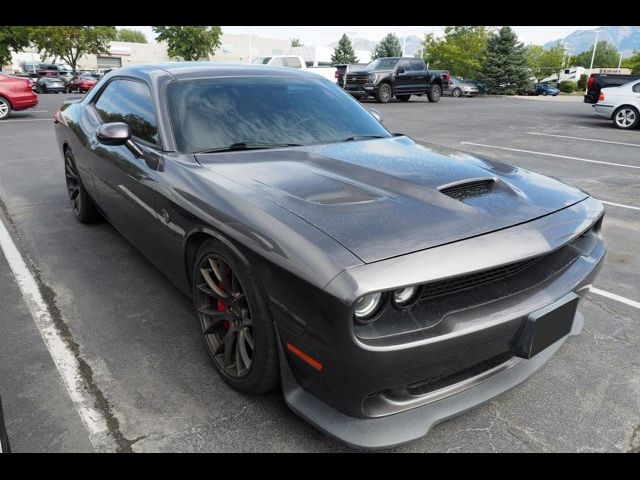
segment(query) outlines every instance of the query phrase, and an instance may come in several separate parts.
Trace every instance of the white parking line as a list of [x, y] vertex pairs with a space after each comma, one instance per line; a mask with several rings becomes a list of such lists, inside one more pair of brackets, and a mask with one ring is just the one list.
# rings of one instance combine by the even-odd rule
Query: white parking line
[[0, 125], [7, 123], [14, 123], [27, 122], [46, 121], [51, 122], [54, 120], [52, 116], [51, 118], [34, 119], [14, 120], [4, 120], [0, 122]]
[[89, 433], [90, 440], [95, 448], [104, 450], [107, 424], [103, 415], [93, 407], [94, 400], [86, 389], [85, 383], [80, 373], [78, 361], [58, 330], [36, 282], [4, 224], [0, 220], [0, 246], [6, 258], [20, 288], [23, 298], [29, 310], [60, 375], [73, 404]]
[[598, 199], [601, 203], [618, 207], [635, 210], [640, 211], [640, 207], [631, 206], [617, 203], [605, 201], [600, 199]]
[[604, 143], [636, 147], [640, 147], [640, 144], [620, 142], [611, 141], [596, 139], [563, 135], [542, 133], [538, 132], [525, 132], [526, 134], [544, 136], [572, 139], [584, 141]]
[[640, 166], [629, 165], [595, 160], [582, 158], [542, 152], [519, 149], [504, 147], [500, 146], [483, 144], [471, 142], [462, 141], [461, 144], [471, 145], [502, 150], [518, 152], [552, 157], [559, 158], [563, 158], [577, 161], [621, 167], [636, 169], [640, 169]]
[[640, 302], [635, 301], [603, 290], [597, 289], [599, 288], [590, 287], [590, 292], [594, 293], [594, 294], [606, 297], [638, 309], [640, 309]]

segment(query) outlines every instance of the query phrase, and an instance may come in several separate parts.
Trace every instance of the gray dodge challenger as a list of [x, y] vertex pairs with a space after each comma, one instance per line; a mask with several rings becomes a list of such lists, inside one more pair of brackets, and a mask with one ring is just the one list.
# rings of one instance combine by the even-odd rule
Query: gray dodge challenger
[[548, 360], [570, 336], [578, 334], [584, 321], [578, 309], [602, 263], [606, 250], [601, 234], [603, 205], [583, 191], [525, 169], [433, 145], [419, 145], [405, 135], [390, 133], [376, 117], [334, 83], [311, 73], [267, 66], [183, 62], [122, 68], [109, 73], [81, 100], [64, 104], [54, 119], [72, 213], [82, 223], [106, 219], [190, 298], [214, 369], [230, 387], [252, 395], [280, 387], [290, 408], [319, 429], [353, 447], [364, 449], [385, 448], [423, 437], [434, 424], [488, 400], [522, 382]]

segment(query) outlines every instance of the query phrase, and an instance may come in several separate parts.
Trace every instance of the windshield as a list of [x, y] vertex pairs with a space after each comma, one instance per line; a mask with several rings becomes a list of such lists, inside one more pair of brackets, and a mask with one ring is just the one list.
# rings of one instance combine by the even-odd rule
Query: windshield
[[399, 60], [398, 58], [380, 58], [373, 61], [366, 66], [364, 70], [390, 70], [394, 69]]
[[251, 63], [256, 64], [268, 64], [272, 57], [258, 57]]
[[167, 89], [168, 104], [178, 150], [190, 153], [207, 150], [222, 149], [238, 143], [272, 145], [294, 144], [299, 145], [339, 142], [351, 137], [390, 137], [390, 133], [360, 104], [336, 85], [323, 79], [264, 76], [184, 80], [171, 83]]

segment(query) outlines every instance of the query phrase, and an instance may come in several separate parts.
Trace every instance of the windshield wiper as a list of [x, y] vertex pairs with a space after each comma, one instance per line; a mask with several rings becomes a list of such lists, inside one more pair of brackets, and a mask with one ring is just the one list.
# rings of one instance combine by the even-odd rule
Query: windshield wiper
[[288, 147], [303, 146], [302, 144], [290, 143], [278, 143], [280, 144], [262, 143], [237, 142], [225, 147], [204, 150], [196, 152], [196, 154], [211, 153], [232, 151], [241, 150], [249, 150], [262, 149], [279, 148]]
[[387, 138], [388, 137], [378, 135], [356, 135], [344, 139], [341, 141], [346, 142], [353, 141], [363, 139], [365, 139]]

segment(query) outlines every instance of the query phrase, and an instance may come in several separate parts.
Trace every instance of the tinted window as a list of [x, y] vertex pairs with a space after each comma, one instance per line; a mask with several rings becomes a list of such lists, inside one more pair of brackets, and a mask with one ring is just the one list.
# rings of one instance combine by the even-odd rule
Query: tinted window
[[418, 60], [414, 60], [410, 62], [411, 64], [411, 69], [414, 71], [419, 71], [424, 70], [424, 67], [422, 62]]
[[410, 70], [410, 66], [409, 62], [405, 60], [402, 60], [398, 62], [397, 67], [399, 69], [401, 68], [405, 70], [405, 71], [409, 71]]
[[171, 119], [179, 151], [192, 152], [227, 147], [237, 142], [275, 144], [307, 144], [337, 142], [353, 136], [391, 136], [356, 100], [336, 85], [324, 79], [273, 77], [251, 77], [221, 78], [177, 81], [169, 85], [167, 92]]
[[392, 70], [398, 62], [398, 58], [391, 58], [383, 57], [385, 58], [380, 58], [373, 61], [365, 67], [365, 70]]
[[640, 82], [638, 83], [636, 83], [633, 87], [633, 91], [636, 92], [640, 93]]
[[[96, 105], [104, 122], [125, 122], [131, 127], [132, 135], [143, 141], [158, 144], [158, 130], [149, 87], [141, 82], [126, 80], [120, 80], [108, 106], [99, 106], [102, 94]], [[106, 89], [103, 95], [107, 94]], [[113, 84], [109, 84], [108, 88]]]
[[116, 90], [118, 85], [121, 82], [118, 80], [114, 80], [109, 83], [102, 91], [98, 99], [95, 103], [95, 107], [103, 121], [106, 122], [109, 114], [109, 108], [113, 95]]

